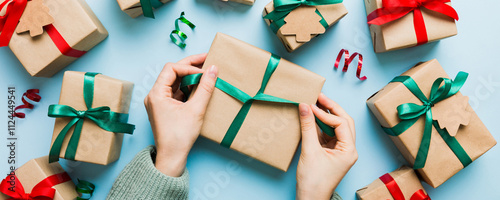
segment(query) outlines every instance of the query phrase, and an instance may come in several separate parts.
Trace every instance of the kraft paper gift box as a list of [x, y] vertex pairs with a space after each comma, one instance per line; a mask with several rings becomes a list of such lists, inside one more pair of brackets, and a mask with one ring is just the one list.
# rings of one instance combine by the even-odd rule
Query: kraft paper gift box
[[[442, 39], [453, 36], [457, 34], [457, 28], [455, 23], [455, 19], [442, 13], [427, 9], [423, 6], [419, 6], [418, 10], [421, 10], [421, 16], [413, 14], [416, 11], [412, 11], [400, 18], [390, 22], [380, 25], [371, 24], [369, 26], [375, 52], [379, 53], [389, 51], [411, 47], [429, 42], [433, 42]], [[383, 1], [408, 3], [401, 0], [364, 0], [366, 11], [369, 17], [371, 13], [378, 9], [383, 8]], [[448, 5], [454, 11], [448, 11], [456, 15], [456, 13], [451, 6], [450, 2], [446, 3], [439, 3]], [[420, 44], [416, 34], [422, 35], [421, 37], [422, 42]], [[417, 28], [419, 23], [424, 23], [422, 28]], [[408, 8], [400, 8], [399, 11], [405, 10]], [[397, 12], [393, 11], [392, 12], [395, 16]], [[418, 22], [414, 24], [414, 20], [418, 20]], [[429, 2], [434, 0], [425, 0]], [[458, 15], [456, 17], [458, 21]], [[415, 30], [419, 30], [419, 33]]]
[[[115, 161], [119, 158], [123, 139], [123, 133], [115, 133], [105, 130], [89, 119], [85, 117], [83, 124], [74, 160], [102, 165], [106, 165]], [[134, 83], [116, 79], [100, 74], [95, 77], [92, 108], [97, 108], [103, 106], [109, 107], [112, 112], [128, 114]], [[60, 94], [59, 105], [67, 105], [78, 111], [83, 111], [88, 109], [84, 98], [84, 81], [86, 73], [82, 72], [67, 71], [64, 75]], [[51, 152], [54, 145], [55, 140], [61, 133], [63, 129], [74, 117], [60, 117], [55, 120], [55, 124], [52, 139]], [[74, 125], [68, 132], [64, 138], [59, 156], [61, 158], [65, 158], [66, 152], [69, 142], [75, 131]]]
[[[464, 96], [459, 92], [454, 95], [437, 102], [424, 103], [401, 82], [391, 82], [367, 100], [367, 104], [370, 109], [404, 157], [417, 171], [426, 183], [435, 188], [442, 184], [466, 166], [496, 145], [496, 141], [468, 103], [468, 97]], [[428, 98], [435, 80], [439, 78], [450, 78], [436, 59], [419, 64], [402, 74], [402, 76], [410, 76], [416, 83], [424, 95]], [[405, 110], [409, 108], [402, 104], [413, 103], [417, 105], [426, 105], [422, 107], [416, 107], [426, 109], [407, 114], [406, 118], [418, 112], [422, 112], [420, 118], [415, 118], [416, 122], [398, 136], [395, 126], [412, 120], [401, 120], [397, 109]], [[427, 158], [418, 156], [419, 152], [422, 141], [427, 141], [430, 135]], [[427, 118], [432, 116], [432, 122], [428, 125], [432, 128], [430, 134], [426, 134], [425, 127]], [[454, 81], [454, 88], [463, 78], [464, 73], [459, 73]], [[435, 91], [433, 99], [438, 95], [439, 91]], [[416, 164], [417, 157], [422, 159]], [[428, 116], [426, 112], [432, 112]]]
[[[416, 197], [428, 197], [420, 181], [412, 168], [404, 166], [390, 173], [384, 175], [367, 186], [357, 191], [356, 194], [359, 200], [382, 200], [406, 199], [410, 200], [417, 199]], [[404, 198], [397, 198], [397, 195], [401, 195], [402, 194]], [[397, 190], [401, 191], [400, 193], [393, 190]]]
[[[273, 24], [273, 22], [278, 22], [275, 24], [279, 24], [278, 20], [274, 21], [269, 19], [264, 18], [266, 23], [273, 31], [284, 45], [288, 52], [292, 52], [308, 42], [315, 37], [327, 31], [326, 29], [336, 23], [345, 16], [348, 12], [343, 3], [338, 3], [329, 5], [307, 6], [303, 5], [290, 12], [284, 19], [286, 24], [280, 27]], [[265, 6], [263, 13], [263, 17], [265, 17], [270, 13], [275, 10], [273, 2], [271, 2]], [[326, 28], [322, 27], [328, 25]]]
[[[71, 200], [75, 199], [79, 196], [75, 189], [75, 186], [69, 176], [64, 170], [58, 162], [49, 164], [47, 156], [42, 157], [30, 160], [15, 171], [15, 176], [18, 182], [24, 189], [24, 193], [32, 193], [31, 196], [35, 195], [33, 190], [35, 186], [43, 180], [51, 176], [55, 177], [52, 179], [55, 186], [51, 187], [55, 189], [55, 193], [52, 200]], [[0, 200], [4, 200], [11, 199], [11, 197], [7, 195], [0, 192]], [[20, 187], [15, 186], [14, 189], [16, 192], [20, 192]], [[7, 187], [11, 186], [9, 182], [6, 183]]]
[[[107, 31], [93, 12], [84, 0], [43, 0], [43, 4], [48, 8], [50, 16], [54, 19], [53, 24], [45, 26], [42, 34], [37, 36], [33, 37], [28, 32], [18, 33], [20, 26], [17, 27], [10, 40], [9, 47], [31, 76], [46, 77], [50, 77], [71, 63], [105, 39], [108, 35]], [[30, 4], [40, 0], [28, 1], [27, 7], [22, 14], [21, 21], [29, 17], [34, 13], [29, 11]], [[7, 20], [13, 15], [11, 13]], [[14, 8], [9, 12], [14, 12]]]
[[220, 0], [222, 1], [226, 1], [224, 2], [230, 1], [239, 3], [249, 5], [253, 5], [255, 1], [256, 0]]
[[[298, 109], [296, 105], [271, 102], [254, 101], [250, 108], [249, 112], [231, 144], [229, 144], [230, 148], [274, 167], [283, 171], [287, 171], [301, 138]], [[204, 70], [213, 65], [217, 66], [219, 71], [218, 77], [251, 96], [255, 95], [260, 88], [268, 64], [273, 57], [270, 53], [222, 33], [218, 33], [215, 37], [203, 67]], [[324, 78], [284, 59], [280, 59], [276, 69], [269, 80], [263, 93], [295, 102], [315, 104], [326, 78]], [[208, 105], [201, 131], [201, 135], [217, 143], [222, 142], [231, 124], [242, 107], [243, 103], [216, 88]]]
[[150, 3], [153, 8], [157, 8], [171, 0], [117, 0], [118, 4], [122, 11], [129, 15], [130, 17], [135, 18], [141, 15], [143, 15], [143, 10], [142, 5], [143, 7], [143, 2], [145, 3], [144, 6], [145, 6]]

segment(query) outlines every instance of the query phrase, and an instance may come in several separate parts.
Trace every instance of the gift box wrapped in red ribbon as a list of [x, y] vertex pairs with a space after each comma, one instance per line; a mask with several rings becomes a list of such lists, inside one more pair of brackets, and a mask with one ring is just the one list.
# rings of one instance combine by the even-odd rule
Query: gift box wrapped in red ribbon
[[107, 31], [93, 12], [84, 0], [0, 0], [0, 47], [7, 46], [9, 47], [31, 76], [49, 77], [82, 56], [89, 50], [105, 39], [108, 35]]
[[419, 45], [453, 36], [457, 34], [457, 29], [455, 21], [459, 19], [456, 11], [451, 5], [450, 0], [365, 0], [366, 11], [368, 15], [367, 20], [369, 25], [375, 51], [377, 53], [395, 50]]

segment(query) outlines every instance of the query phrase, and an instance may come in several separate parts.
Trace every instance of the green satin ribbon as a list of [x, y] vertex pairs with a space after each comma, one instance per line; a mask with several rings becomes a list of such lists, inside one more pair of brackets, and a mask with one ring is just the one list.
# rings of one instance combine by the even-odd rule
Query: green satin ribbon
[[[264, 19], [268, 19], [272, 21], [270, 25], [271, 28], [274, 33], [277, 33], [280, 28], [286, 23], [284, 19], [290, 12], [299, 7], [303, 5], [310, 6], [328, 5], [342, 3], [344, 0], [273, 0], [274, 10], [265, 16], [264, 15]], [[321, 18], [320, 22], [326, 30], [329, 26], [329, 25], [319, 11], [316, 8], [316, 12]]]
[[392, 128], [387, 128], [383, 127], [384, 131], [389, 135], [394, 136], [398, 136], [414, 125], [419, 120], [421, 116], [425, 115], [425, 123], [424, 132], [414, 165], [414, 169], [419, 169], [424, 167], [427, 159], [431, 139], [432, 129], [433, 125], [445, 142], [454, 153], [463, 165], [465, 169], [472, 161], [459, 142], [444, 129], [441, 129], [437, 121], [433, 120], [432, 113], [432, 108], [435, 104], [456, 94], [464, 84], [469, 74], [464, 72], [459, 72], [454, 81], [447, 78], [440, 78], [436, 79], [431, 88], [429, 100], [426, 96], [420, 89], [415, 81], [410, 76], [399, 76], [394, 78], [391, 82], [402, 82], [424, 105], [419, 105], [412, 103], [406, 103], [398, 106], [397, 109], [399, 118], [403, 120]]
[[83, 124], [85, 119], [88, 119], [92, 121], [101, 128], [107, 131], [118, 133], [123, 133], [132, 134], [135, 128], [134, 125], [126, 123], [128, 119], [128, 114], [112, 112], [109, 107], [105, 106], [94, 108], [92, 108], [92, 105], [94, 97], [94, 83], [95, 77], [99, 73], [91, 73], [87, 72], [84, 77], [83, 95], [86, 106], [88, 110], [84, 111], [79, 111], [67, 105], [49, 105], [48, 117], [59, 118], [63, 118], [68, 117], [73, 119], [63, 128], [56, 138], [50, 150], [49, 157], [49, 161], [50, 163], [58, 161], [63, 141], [70, 129], [75, 126], [74, 130], [67, 147], [64, 158], [71, 160], [74, 160], [79, 142]]
[[157, 8], [164, 4], [159, 0], [140, 0], [141, 6], [143, 13], [144, 16], [146, 17], [155, 19], [154, 13], [153, 12], [153, 8]]
[[[299, 103], [273, 96], [264, 94], [265, 89], [271, 77], [278, 65], [281, 59], [279, 56], [272, 54], [267, 66], [261, 86], [257, 94], [253, 97], [244, 92], [222, 79], [218, 78], [216, 82], [215, 87], [236, 99], [243, 103], [243, 105], [234, 119], [227, 131], [220, 145], [229, 148], [234, 140], [242, 125], [254, 101], [261, 101], [279, 103], [292, 104], [298, 106]], [[199, 83], [202, 76], [202, 73], [185, 76], [182, 80], [180, 88], [187, 98], [190, 93], [188, 86], [195, 85]], [[320, 121], [317, 117], [316, 121], [321, 130], [326, 134], [330, 136], [335, 136], [334, 129]]]
[[75, 187], [75, 188], [77, 192], [80, 196], [75, 199], [79, 200], [89, 200], [93, 195], [93, 193], [95, 189], [95, 185], [87, 181], [78, 179], [78, 183]]
[[[184, 49], [186, 46], [185, 40], [187, 39], [187, 35], [184, 32], [180, 31], [179, 22], [180, 21], [184, 23], [190, 27], [192, 29], [194, 29], [196, 26], [184, 17], [185, 13], [183, 11], [180, 16], [175, 22], [175, 30], [172, 31], [170, 35], [171, 40], [178, 46]], [[179, 36], [180, 40], [179, 40], [173, 36], [175, 35]]]

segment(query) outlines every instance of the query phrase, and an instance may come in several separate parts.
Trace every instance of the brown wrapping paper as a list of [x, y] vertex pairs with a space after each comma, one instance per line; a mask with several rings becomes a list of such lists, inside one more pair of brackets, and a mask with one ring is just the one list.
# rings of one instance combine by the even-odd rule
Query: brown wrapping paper
[[[426, 163], [424, 168], [417, 170], [425, 182], [435, 188], [443, 183], [463, 168], [462, 164], [433, 127], [430, 146]], [[367, 100], [367, 105], [383, 127], [393, 127], [400, 122], [397, 112], [397, 106], [406, 103], [410, 103], [423, 104], [401, 83], [390, 83]], [[468, 103], [466, 110], [470, 113], [470, 120], [467, 126], [461, 124], [455, 137], [473, 161], [479, 157], [491, 148], [496, 145], [496, 141]], [[424, 124], [424, 116], [411, 127], [398, 137], [389, 136], [405, 158], [412, 165], [414, 163], [423, 134]], [[429, 95], [433, 83], [437, 78], [442, 77], [449, 78], [449, 77], [436, 59], [420, 64], [402, 74], [410, 76], [414, 79], [424, 94]], [[442, 110], [447, 110], [454, 109], [454, 105], [446, 102], [448, 98], [434, 105]], [[454, 96], [461, 97], [464, 96], [459, 92]], [[442, 109], [447, 107], [450, 109]], [[432, 111], [435, 113], [437, 109]]]
[[[300, 126], [297, 106], [284, 104], [261, 102], [255, 101], [252, 106], [243, 124], [231, 146], [232, 149], [268, 164], [283, 171], [287, 170], [295, 153], [300, 140]], [[217, 66], [219, 70], [219, 77], [250, 95], [255, 95], [260, 88], [264, 73], [272, 53], [270, 53], [224, 34], [218, 33], [213, 42], [203, 67], [205, 69], [213, 65]], [[324, 78], [282, 58], [277, 68], [271, 77], [264, 93], [297, 102], [311, 104], [315, 103], [325, 81]], [[220, 144], [228, 128], [243, 104], [220, 90], [216, 89], [213, 94], [207, 108], [205, 119], [201, 131], [201, 135]]]
[[[425, 191], [420, 181], [412, 168], [404, 166], [400, 168], [390, 173], [389, 173], [393, 178], [398, 185], [402, 192], [405, 198], [409, 200], [414, 193], [419, 190], [423, 190]], [[377, 179], [367, 186], [357, 191], [356, 193], [359, 200], [394, 200], [394, 199], [384, 183], [379, 179]]]
[[[369, 25], [375, 52], [379, 53], [416, 46], [417, 42], [413, 20], [413, 11], [405, 16], [399, 19], [381, 26], [375, 25]], [[453, 36], [457, 34], [457, 28], [454, 19], [451, 18], [443, 14], [428, 10], [423, 7], [422, 13], [425, 23], [429, 42], [433, 42], [442, 39]], [[382, 0], [364, 0], [367, 14], [369, 14], [375, 10], [382, 7]]]
[[[348, 12], [344, 5], [340, 2], [339, 4], [315, 6], [321, 14], [327, 23], [331, 26], [336, 23], [345, 16]], [[281, 30], [278, 30], [277, 36], [285, 46], [288, 52], [292, 52], [307, 42], [297, 42], [295, 35], [285, 35], [281, 33]], [[266, 5], [263, 12], [263, 17], [274, 10], [273, 2]], [[268, 26], [271, 24], [271, 21], [267, 19], [264, 19]], [[317, 35], [311, 35], [311, 39], [317, 36]]]
[[[103, 130], [90, 120], [85, 118], [75, 158], [75, 160], [85, 162], [106, 165], [115, 161], [119, 158], [123, 139], [123, 133], [114, 133]], [[103, 75], [97, 75], [95, 79], [93, 107], [109, 106], [112, 112], [128, 113], [133, 87], [133, 83], [116, 79]], [[67, 71], [64, 75], [59, 102], [60, 105], [67, 105], [72, 107], [77, 110], [87, 110], [84, 100], [83, 95], [84, 72]], [[67, 125], [71, 118], [56, 118], [52, 140], [52, 144], [62, 129]], [[71, 128], [65, 138], [61, 150], [60, 157], [64, 158], [65, 153], [69, 140], [73, 133], [74, 128]]]
[[[49, 176], [56, 174], [62, 173], [65, 171], [58, 162], [48, 164], [48, 156], [44, 156], [39, 158], [30, 160], [15, 171], [16, 176], [21, 183], [26, 193], [31, 193], [32, 188], [41, 181]], [[53, 187], [56, 191], [53, 200], [72, 200], [79, 196], [77, 192], [76, 192], [74, 183], [72, 181], [68, 181], [57, 185]], [[6, 194], [0, 193], [0, 200], [4, 200], [11, 199]]]
[[[143, 14], [143, 13], [141, 5], [140, 0], [117, 0], [118, 4], [122, 11], [123, 11], [130, 16], [130, 17], [135, 18]], [[165, 3], [169, 2], [171, 0], [160, 0], [160, 2]]]
[[256, 0], [221, 0], [223, 1], [227, 1], [225, 2], [230, 1], [240, 3], [248, 5], [253, 5], [255, 1]]
[[[70, 46], [74, 49], [85, 51], [89, 50], [105, 39], [108, 35], [107, 31], [84, 0], [44, 0], [44, 5], [50, 8], [50, 15], [55, 19], [54, 26]], [[14, 33], [9, 44], [9, 47], [23, 65], [30, 75], [42, 77], [50, 77], [78, 58], [64, 56], [59, 50], [46, 32], [41, 35], [32, 38], [28, 32], [18, 34]]]

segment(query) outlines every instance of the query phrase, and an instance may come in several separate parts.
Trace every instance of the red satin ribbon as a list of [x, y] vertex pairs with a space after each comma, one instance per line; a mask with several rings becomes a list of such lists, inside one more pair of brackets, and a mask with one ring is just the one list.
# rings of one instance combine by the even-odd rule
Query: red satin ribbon
[[[53, 175], [46, 178], [41, 181], [36, 185], [32, 189], [31, 193], [26, 193], [22, 185], [18, 179], [15, 175], [8, 175], [0, 184], [0, 192], [12, 197], [8, 200], [40, 200], [53, 199], [55, 194], [55, 189], [51, 187], [69, 181], [71, 181], [71, 179], [67, 173], [63, 171], [63, 173]], [[14, 181], [14, 187], [9, 183], [10, 179]], [[8, 188], [13, 188], [13, 191]]]
[[428, 38], [424, 20], [423, 16], [421, 11], [422, 7], [448, 16], [456, 20], [460, 20], [459, 19], [458, 15], [454, 8], [446, 4], [449, 0], [382, 0], [382, 7], [376, 10], [369, 14], [367, 18], [368, 24], [381, 25], [394, 21], [406, 15], [412, 11], [414, 15], [414, 26], [417, 39], [417, 45], [424, 44], [428, 42]]
[[41, 100], [41, 96], [39, 94], [38, 96], [39, 90], [37, 89], [29, 89], [23, 94], [22, 99], [23, 105], [18, 106], [14, 109], [14, 113], [13, 116], [20, 118], [25, 118], [25, 113], [19, 112], [17, 112], [17, 110], [22, 109], [33, 109], [34, 107], [34, 105], [27, 101], [26, 98], [30, 100], [35, 102], [39, 102]]
[[345, 49], [342, 49], [339, 53], [336, 60], [335, 65], [334, 64], [335, 69], [338, 69], [342, 56], [345, 52], [345, 57], [344, 66], [342, 71], [347, 73], [348, 67], [352, 61], [353, 61], [356, 56], [359, 56], [358, 60], [358, 64], [356, 73], [356, 77], [361, 80], [363, 81], [367, 79], [367, 77], [366, 76], [360, 77], [360, 75], [363, 63], [363, 55], [356, 52], [350, 56], [349, 51]]
[[[384, 183], [391, 194], [394, 200], [405, 200], [405, 198], [400, 188], [396, 182], [393, 178], [389, 173], [387, 173], [380, 177], [379, 179]], [[417, 191], [411, 196], [410, 200], [431, 200], [429, 196], [421, 189]]]
[[[26, 7], [28, 0], [7, 0], [0, 4], [0, 10], [7, 6], [5, 15], [0, 17], [0, 47], [8, 46], [13, 34]], [[48, 25], [44, 27], [50, 37], [56, 46], [62, 54], [67, 56], [74, 57], [80, 57], [86, 53], [86, 51], [81, 51], [71, 48], [65, 40], [53, 25]]]

